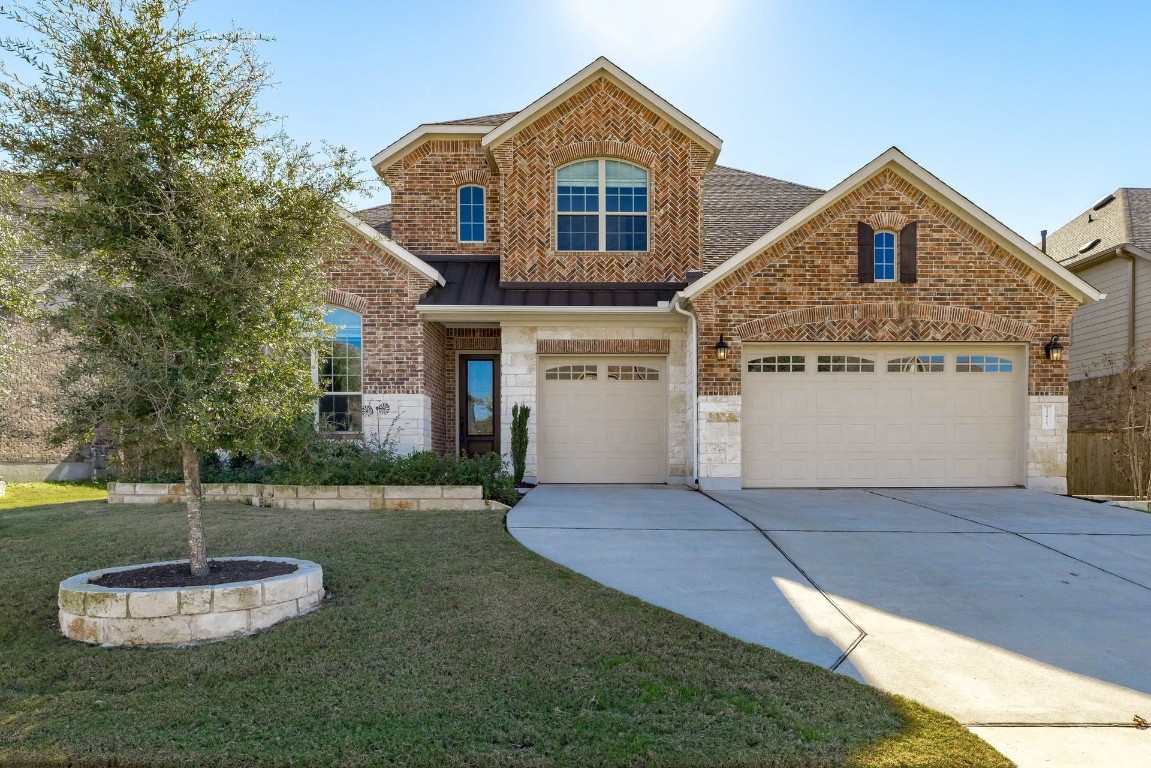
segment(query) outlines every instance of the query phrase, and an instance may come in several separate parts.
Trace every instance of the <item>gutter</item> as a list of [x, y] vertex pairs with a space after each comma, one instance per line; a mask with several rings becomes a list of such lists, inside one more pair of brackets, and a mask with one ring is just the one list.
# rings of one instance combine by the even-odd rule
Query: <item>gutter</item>
[[699, 487], [699, 415], [698, 380], [699, 365], [698, 360], [699, 348], [697, 336], [697, 320], [694, 314], [684, 309], [681, 304], [684, 298], [682, 292], [677, 292], [673, 297], [668, 306], [669, 311], [689, 317], [689, 342], [691, 346], [694, 369], [691, 373], [692, 388], [691, 392], [692, 402], [692, 420], [693, 424], [692, 467], [695, 480], [695, 487]]

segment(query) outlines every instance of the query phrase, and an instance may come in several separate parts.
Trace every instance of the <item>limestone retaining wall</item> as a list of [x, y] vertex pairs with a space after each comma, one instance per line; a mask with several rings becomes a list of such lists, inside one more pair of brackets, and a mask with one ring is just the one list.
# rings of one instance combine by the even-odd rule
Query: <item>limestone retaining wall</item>
[[216, 560], [259, 560], [291, 563], [298, 567], [294, 572], [259, 580], [204, 586], [144, 589], [102, 587], [91, 582], [109, 573], [138, 569], [168, 563], [151, 563], [94, 571], [74, 576], [60, 583], [58, 594], [59, 620], [62, 633], [70, 639], [94, 644], [120, 646], [163, 645], [184, 645], [246, 635], [319, 608], [324, 593], [322, 568], [314, 562], [288, 558], [246, 557], [242, 558], [212, 558]]
[[[230, 501], [281, 509], [300, 510], [358, 510], [362, 509], [468, 511], [508, 510], [507, 506], [498, 502], [483, 500], [483, 486], [312, 486], [245, 484], [203, 484], [203, 493], [205, 502]], [[186, 490], [184, 484], [138, 483], [116, 483], [108, 484], [108, 503], [129, 503], [148, 504], [184, 502]]]

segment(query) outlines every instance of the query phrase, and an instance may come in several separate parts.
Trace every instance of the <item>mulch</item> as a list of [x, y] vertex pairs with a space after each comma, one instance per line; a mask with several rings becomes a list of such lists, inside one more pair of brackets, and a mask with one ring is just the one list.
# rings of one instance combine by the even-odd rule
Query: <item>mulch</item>
[[237, 582], [257, 580], [292, 573], [298, 569], [295, 564], [273, 561], [239, 560], [209, 560], [209, 575], [198, 577], [192, 576], [187, 563], [178, 563], [134, 569], [107, 574], [91, 582], [95, 585], [112, 588], [163, 588], [216, 585]]

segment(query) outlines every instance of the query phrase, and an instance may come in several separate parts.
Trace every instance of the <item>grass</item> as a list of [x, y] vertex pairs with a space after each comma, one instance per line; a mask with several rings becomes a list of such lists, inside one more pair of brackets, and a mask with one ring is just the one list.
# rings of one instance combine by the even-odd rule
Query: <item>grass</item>
[[70, 502], [104, 500], [107, 496], [105, 482], [36, 482], [34, 483], [7, 483], [5, 496], [0, 496], [0, 511], [44, 504], [58, 504]]
[[1009, 762], [951, 718], [761, 647], [753, 646], [596, 584], [528, 552], [506, 534], [498, 513], [289, 512], [226, 504], [207, 506], [209, 545], [215, 555], [263, 554], [301, 557], [321, 562], [331, 597], [320, 611], [246, 639], [183, 649], [99, 649], [67, 641], [58, 634], [54, 601], [58, 580], [89, 569], [182, 556], [183, 505], [112, 506], [96, 501], [37, 504], [64, 490], [16, 489], [0, 517], [0, 765], [117, 766], [586, 766], [1009, 766]]

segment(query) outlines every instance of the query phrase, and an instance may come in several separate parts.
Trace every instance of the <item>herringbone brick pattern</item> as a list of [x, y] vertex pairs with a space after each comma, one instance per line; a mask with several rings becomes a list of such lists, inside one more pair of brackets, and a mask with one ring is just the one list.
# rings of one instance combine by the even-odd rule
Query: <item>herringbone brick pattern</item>
[[[701, 181], [709, 162], [709, 152], [606, 78], [599, 78], [492, 150], [501, 183], [502, 280], [513, 282], [659, 282], [684, 280], [688, 270], [701, 269], [702, 206]], [[554, 173], [558, 166], [584, 157], [617, 157], [644, 165], [649, 171], [649, 253], [555, 252]]]
[[537, 339], [537, 354], [669, 354], [670, 342], [666, 339]]
[[[1029, 393], [1033, 395], [1067, 395], [1067, 362], [1046, 360], [1042, 346], [1054, 334], [1066, 335], [1077, 301], [929, 195], [889, 169], [867, 181], [695, 299], [692, 308], [699, 323], [700, 395], [740, 395], [741, 341], [876, 342], [927, 341], [950, 342], [1028, 342]], [[859, 221], [887, 223], [893, 230], [912, 221], [918, 222], [918, 283], [858, 283], [857, 226]], [[727, 362], [716, 361], [712, 348], [722, 332], [733, 344]]]

